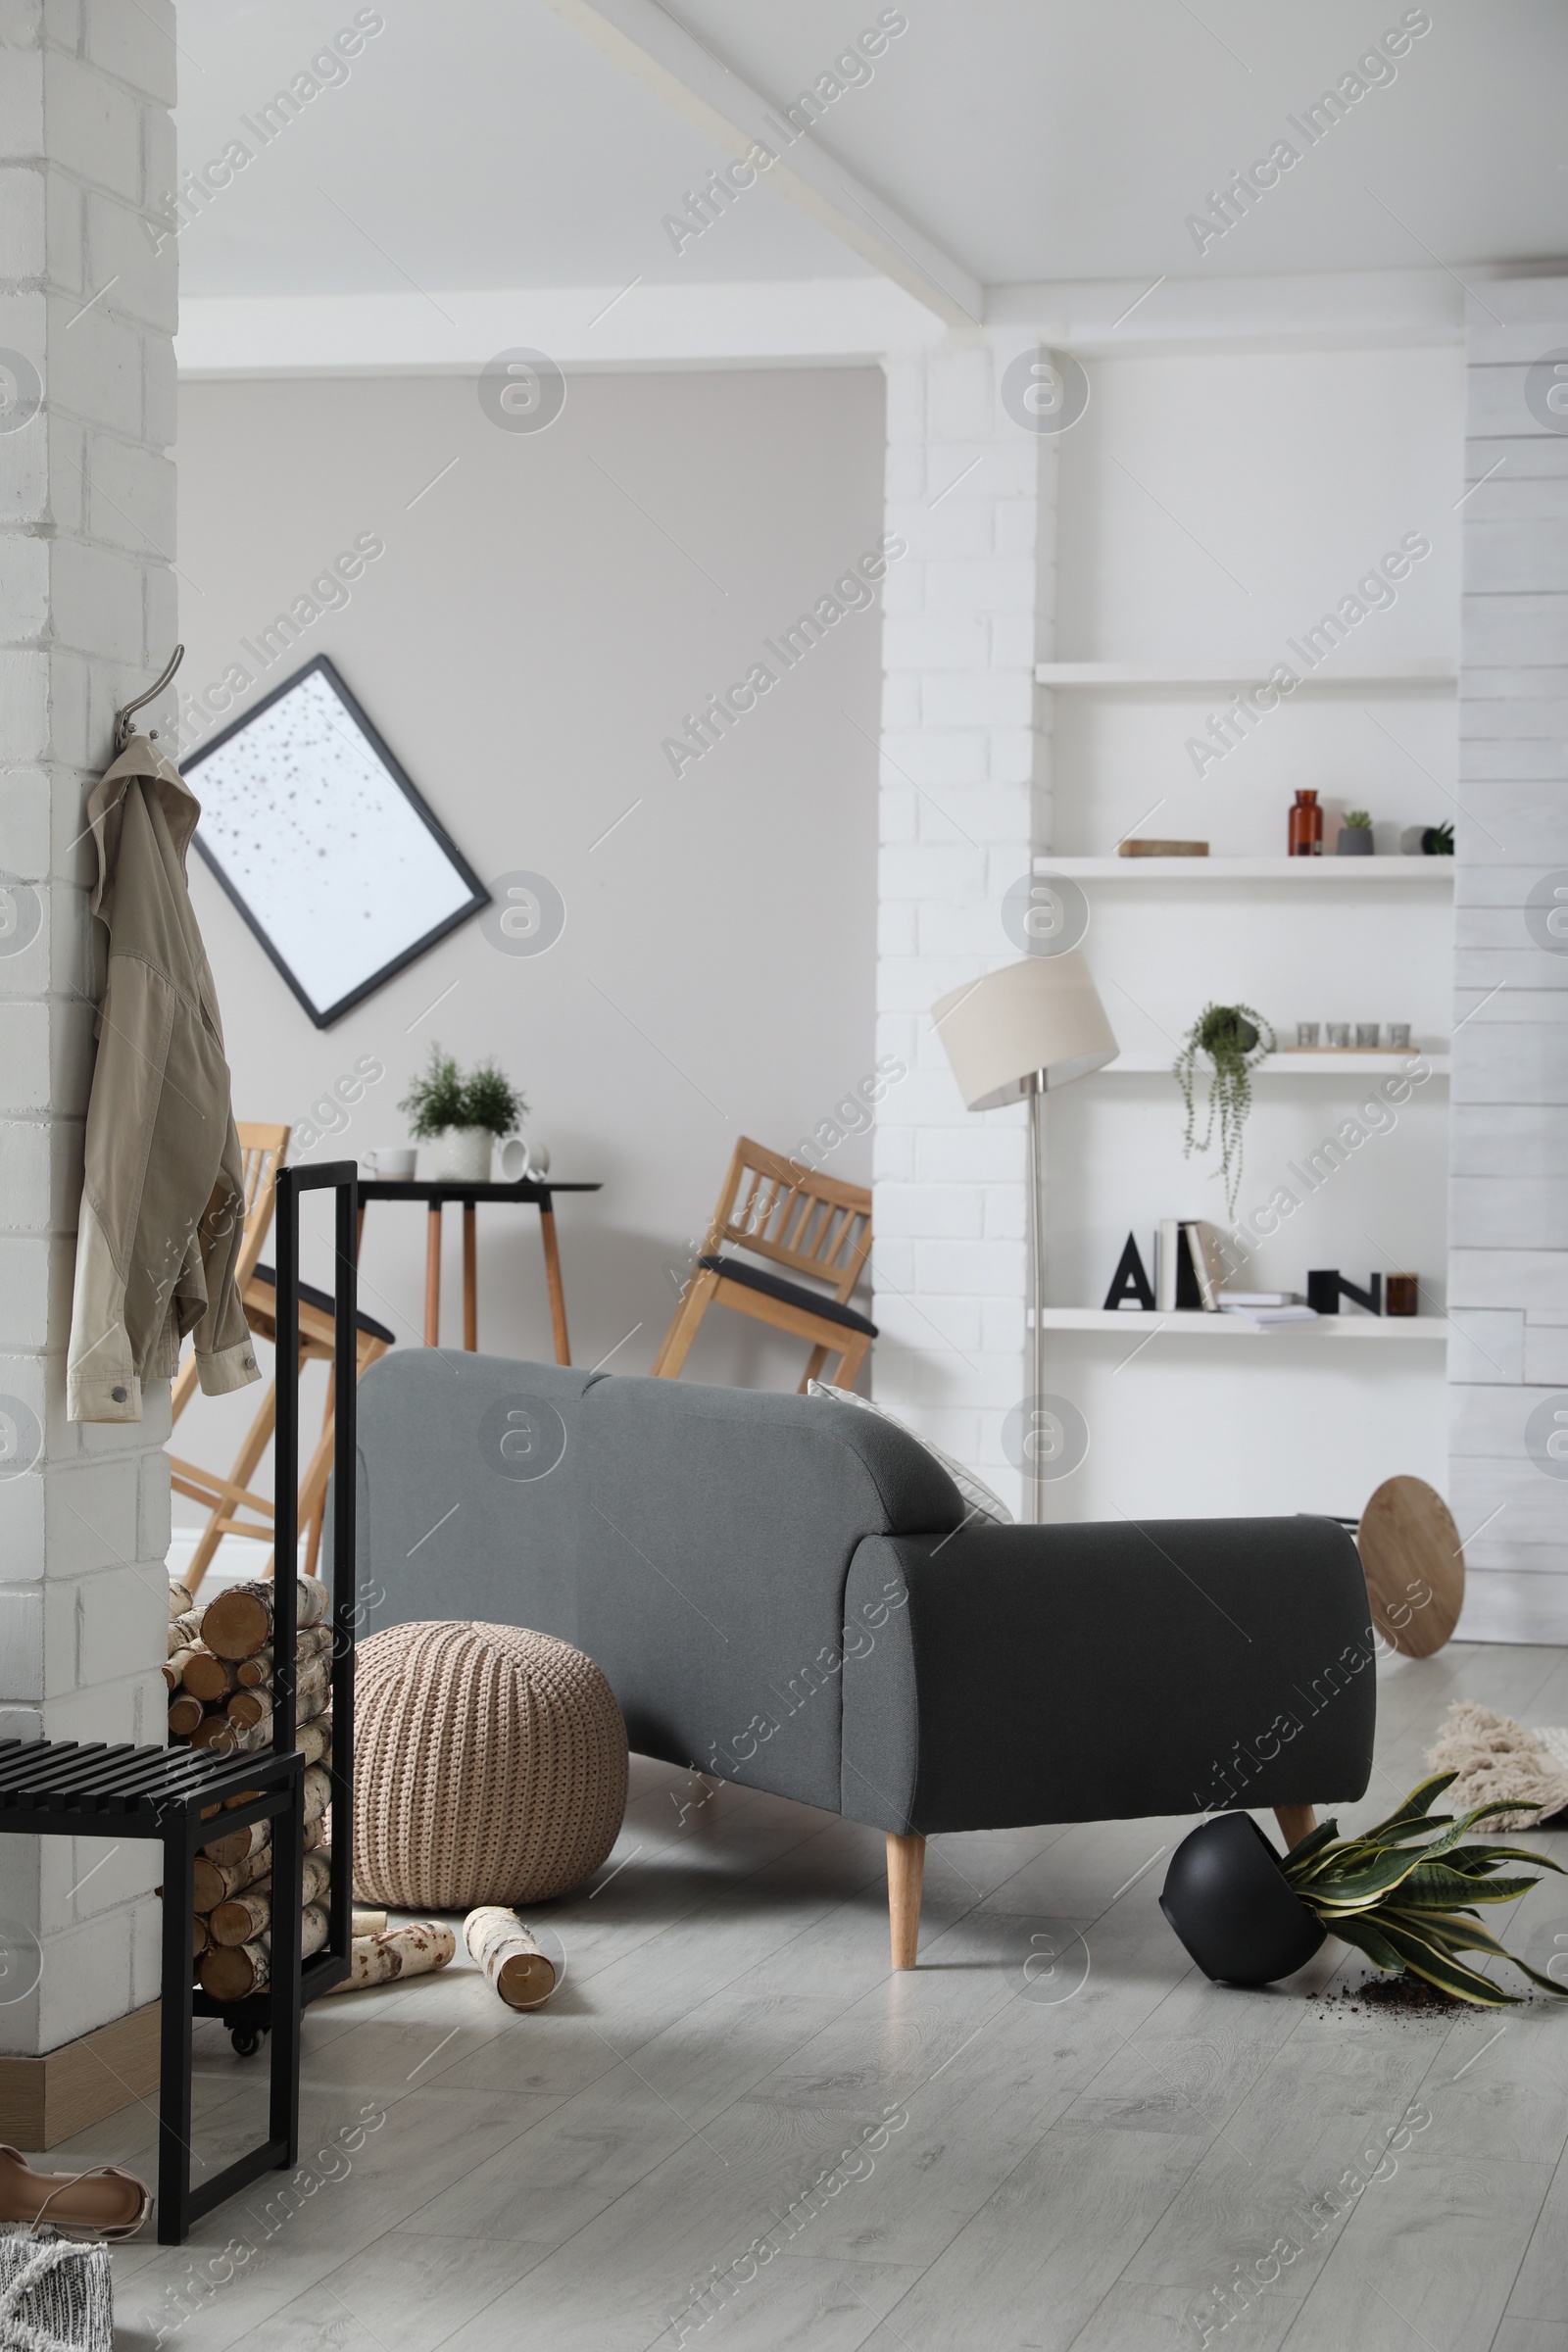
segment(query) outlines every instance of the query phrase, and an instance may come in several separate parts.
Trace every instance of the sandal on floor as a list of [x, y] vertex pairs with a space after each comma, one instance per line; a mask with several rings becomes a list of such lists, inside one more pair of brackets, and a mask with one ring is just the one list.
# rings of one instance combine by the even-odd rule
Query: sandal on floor
[[45, 2224], [64, 2233], [97, 2242], [111, 2242], [132, 2237], [145, 2222], [152, 2206], [152, 2192], [137, 2177], [120, 2168], [106, 2165], [75, 2174], [47, 2174], [34, 2171], [16, 2148], [0, 2144], [0, 2223]]

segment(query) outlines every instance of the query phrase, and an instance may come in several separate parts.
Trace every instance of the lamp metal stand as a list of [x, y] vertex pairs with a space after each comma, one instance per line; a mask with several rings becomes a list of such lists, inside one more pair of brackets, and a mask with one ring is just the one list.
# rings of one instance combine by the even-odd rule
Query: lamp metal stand
[[1028, 1464], [1031, 1520], [1035, 1525], [1045, 1522], [1045, 1457], [1042, 1450], [1039, 1417], [1046, 1385], [1045, 1305], [1045, 1145], [1044, 1130], [1045, 1071], [1036, 1071], [1028, 1081], [1029, 1124], [1030, 1242], [1033, 1305], [1032, 1353], [1032, 1393], [1029, 1409], [1023, 1420], [1023, 1445]]

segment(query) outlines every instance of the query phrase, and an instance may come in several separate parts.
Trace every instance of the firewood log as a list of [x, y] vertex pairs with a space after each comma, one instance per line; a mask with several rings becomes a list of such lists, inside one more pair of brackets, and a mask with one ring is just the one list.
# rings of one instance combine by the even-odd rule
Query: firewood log
[[386, 1911], [356, 1907], [351, 1910], [351, 1939], [362, 1939], [385, 1935], [388, 1931], [388, 1915]]
[[296, 1743], [306, 1758], [307, 1766], [324, 1766], [330, 1762], [332, 1726], [331, 1715], [322, 1715], [308, 1723], [299, 1726], [296, 1733]]
[[208, 1925], [211, 1941], [216, 1946], [241, 1945], [269, 1933], [271, 1919], [271, 1880], [260, 1879], [244, 1891], [217, 1905], [210, 1914]]
[[269, 1646], [237, 1662], [234, 1668], [235, 1683], [242, 1688], [270, 1688], [272, 1679], [273, 1653]]
[[271, 1692], [251, 1689], [233, 1690], [226, 1700], [225, 1711], [228, 1720], [242, 1730], [270, 1727], [272, 1713]]
[[198, 1912], [193, 1919], [193, 1934], [192, 1954], [193, 1960], [199, 1960], [208, 1947], [209, 1941], [208, 1924], [205, 1918]]
[[263, 1843], [227, 1866], [215, 1862], [206, 1851], [196, 1855], [194, 1867], [194, 1908], [201, 1913], [209, 1913], [255, 1883], [268, 1877], [270, 1871], [270, 1850], [269, 1842]]
[[329, 1894], [330, 1883], [330, 1854], [328, 1849], [318, 1849], [304, 1856], [302, 1872], [302, 1901], [307, 1904], [326, 1902]]
[[218, 1658], [204, 1645], [199, 1644], [194, 1647], [182, 1676], [185, 1689], [205, 1702], [212, 1703], [225, 1699], [234, 1685], [233, 1669], [227, 1661]]
[[[189, 1744], [199, 1749], [215, 1751], [220, 1754], [235, 1754], [241, 1752], [245, 1738], [236, 1726], [231, 1724], [220, 1708], [217, 1712], [205, 1713], [188, 1736]], [[201, 1704], [184, 1694], [191, 1705]]]
[[176, 1740], [190, 1740], [202, 1725], [205, 1717], [205, 1709], [201, 1700], [182, 1690], [172, 1695], [169, 1706], [169, 1729], [171, 1738]]
[[171, 1620], [168, 1638], [168, 1645], [171, 1655], [175, 1648], [196, 1644], [201, 1637], [202, 1611], [194, 1608]]
[[228, 1869], [267, 1849], [270, 1842], [270, 1820], [263, 1819], [205, 1842], [200, 1853], [220, 1869]]
[[304, 1816], [307, 1827], [320, 1819], [331, 1802], [331, 1781], [327, 1772], [318, 1766], [307, 1767], [304, 1777]]
[[[212, 1945], [202, 1959], [199, 1982], [213, 1997], [226, 2003], [242, 1999], [251, 1992], [266, 1989], [270, 1982], [270, 1936], [264, 1935], [240, 1946]], [[301, 1955], [307, 1959], [323, 1946], [329, 1932], [329, 1918], [324, 1906], [309, 1905], [301, 1913]]]
[[[258, 1580], [226, 1589], [209, 1604], [202, 1619], [202, 1636], [208, 1647], [220, 1657], [237, 1661], [272, 1644], [274, 1588], [270, 1581]], [[329, 1595], [320, 1578], [296, 1578], [297, 1625], [305, 1629], [318, 1624], [329, 1614]]]
[[191, 1647], [186, 1645], [172, 1651], [163, 1668], [166, 1685], [171, 1690], [178, 1689], [182, 1682], [184, 1667], [198, 1653]]
[[443, 1924], [431, 1922], [408, 1925], [374, 1936], [355, 1936], [351, 1943], [351, 1969], [349, 1977], [332, 1989], [336, 1991], [349, 1991], [439, 1970], [448, 1964], [456, 1952], [455, 1933]]
[[195, 1604], [195, 1596], [185, 1585], [172, 1579], [170, 1583], [169, 1615], [172, 1622], [177, 1617], [191, 1610]]
[[556, 1969], [515, 1912], [499, 1906], [483, 1906], [470, 1911], [463, 1924], [466, 1948], [504, 2001], [514, 2009], [532, 2009], [547, 2000], [557, 1986]]

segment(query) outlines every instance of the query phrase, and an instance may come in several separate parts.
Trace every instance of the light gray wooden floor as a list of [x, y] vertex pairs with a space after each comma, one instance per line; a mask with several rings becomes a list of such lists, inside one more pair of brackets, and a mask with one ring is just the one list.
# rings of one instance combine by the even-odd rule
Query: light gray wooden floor
[[[622, 1840], [591, 1889], [542, 1915], [569, 1956], [564, 1989], [536, 2016], [509, 2014], [466, 1962], [439, 1978], [320, 2003], [305, 2022], [305, 2196], [290, 2218], [267, 2209], [283, 2177], [220, 2209], [181, 2251], [138, 2243], [115, 2254], [121, 2343], [338, 2352], [662, 2352], [683, 2342], [746, 2352], [805, 2344], [813, 2352], [1146, 2352], [1209, 2343], [1294, 2352], [1568, 2352], [1568, 2017], [1548, 2008], [1402, 2022], [1325, 2009], [1322, 1988], [1363, 1970], [1336, 1944], [1291, 1984], [1253, 1993], [1211, 1986], [1190, 1967], [1155, 1907], [1166, 1852], [1189, 1825], [1170, 1819], [933, 1839], [919, 1971], [889, 1975], [881, 1837], [790, 1803], [723, 1788], [637, 1760]], [[1381, 1814], [1412, 1783], [1449, 1698], [1463, 1694], [1537, 1723], [1568, 1723], [1568, 1651], [1488, 1645], [1383, 1669], [1377, 1777], [1354, 1821]], [[238, 2062], [217, 2025], [198, 2026], [197, 2146], [210, 2162], [262, 2132], [265, 2061]], [[125, 2161], [152, 2177], [155, 2118], [135, 2108], [50, 2160]], [[1211, 2298], [1285, 2236], [1300, 2251], [1229, 2326]], [[1537, 1892], [1501, 1933], [1538, 1950], [1568, 1929], [1568, 1884]], [[1381, 2172], [1336, 2220], [1303, 2217], [1347, 2172], [1363, 2178], [1386, 2148]], [[1403, 2147], [1398, 2125], [1414, 2104], [1427, 2121]]]

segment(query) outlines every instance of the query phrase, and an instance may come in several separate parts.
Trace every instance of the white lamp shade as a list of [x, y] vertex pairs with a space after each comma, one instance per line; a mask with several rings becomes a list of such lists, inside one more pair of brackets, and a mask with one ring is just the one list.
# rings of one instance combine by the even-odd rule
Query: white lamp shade
[[998, 1107], [1028, 1094], [1038, 1073], [1051, 1091], [1110, 1062], [1120, 1051], [1087, 965], [1077, 950], [1058, 955], [1033, 956], [992, 972], [942, 997], [931, 1009], [965, 1103], [973, 1112]]

